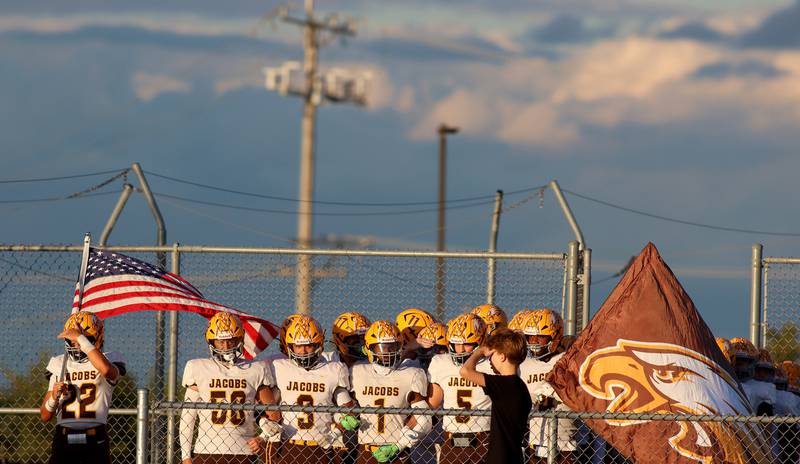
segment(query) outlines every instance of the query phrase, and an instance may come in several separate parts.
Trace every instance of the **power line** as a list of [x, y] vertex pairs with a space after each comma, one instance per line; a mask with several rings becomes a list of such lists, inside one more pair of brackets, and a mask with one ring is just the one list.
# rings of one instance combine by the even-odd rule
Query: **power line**
[[[179, 183], [190, 185], [201, 188], [240, 195], [258, 198], [298, 203], [304, 201], [296, 198], [262, 194], [238, 190], [206, 184], [173, 177], [160, 174], [150, 171], [144, 171], [148, 175]], [[438, 201], [394, 202], [352, 202], [336, 201], [310, 200], [309, 202], [318, 204], [336, 206], [377, 207], [392, 207], [415, 206], [433, 205], [438, 204]], [[494, 194], [490, 195], [486, 195], [448, 200], [447, 203], [458, 203], [494, 199]], [[533, 187], [510, 191], [505, 194], [507, 196], [539, 190], [547, 186]]]
[[71, 175], [54, 177], [42, 178], [13, 179], [0, 180], [0, 184], [22, 183], [43, 182], [79, 178], [89, 177], [107, 174], [116, 173], [127, 170], [124, 167], [123, 169], [119, 169], [104, 171], [90, 173]]
[[10, 204], [33, 203], [52, 202], [59, 201], [80, 199], [99, 196], [102, 196], [120, 193], [121, 190], [116, 190], [114, 191], [102, 192], [83, 194], [79, 196], [59, 197], [40, 198], [32, 199], [3, 200], [0, 200], [0, 204]]
[[688, 225], [701, 228], [730, 232], [758, 235], [793, 237], [800, 237], [800, 233], [788, 232], [784, 232], [764, 231], [748, 229], [719, 226], [663, 216], [623, 206], [594, 198], [565, 189], [561, 189], [565, 192], [582, 199], [616, 209], [664, 221]]
[[[295, 215], [301, 214], [296, 211], [286, 210], [280, 210], [250, 207], [200, 200], [161, 193], [154, 192], [154, 196], [212, 206], [248, 211], [267, 213]], [[438, 208], [423, 209], [394, 211], [362, 212], [315, 212], [314, 215], [325, 216], [378, 216], [405, 215], [432, 212], [438, 211]], [[475, 207], [493, 203], [493, 201], [483, 201], [462, 205], [452, 206], [447, 209], [459, 209]]]

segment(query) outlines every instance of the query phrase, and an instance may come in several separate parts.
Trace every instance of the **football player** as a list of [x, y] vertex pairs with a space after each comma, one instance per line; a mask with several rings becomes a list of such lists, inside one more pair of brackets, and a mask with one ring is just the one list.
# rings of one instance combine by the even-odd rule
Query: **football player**
[[366, 359], [366, 355], [364, 351], [364, 337], [370, 325], [370, 321], [363, 314], [356, 312], [346, 312], [339, 315], [334, 321], [332, 325], [332, 340], [337, 350], [329, 354], [326, 353], [329, 360], [343, 362], [349, 368], [358, 361], [362, 361]]
[[734, 363], [733, 367], [739, 381], [756, 415], [773, 415], [775, 402], [775, 388], [774, 384], [755, 379], [756, 367], [760, 354], [758, 350], [749, 340], [737, 337], [730, 340]]
[[[205, 335], [211, 357], [189, 360], [185, 366], [182, 383], [186, 388], [184, 400], [188, 402], [232, 403], [240, 404], [247, 403], [276, 404], [271, 388], [275, 386], [274, 378], [264, 362], [248, 361], [243, 358], [244, 329], [237, 315], [220, 311], [210, 319]], [[254, 415], [248, 411], [183, 409], [181, 416], [179, 440], [184, 464], [202, 464], [206, 463], [225, 464], [251, 464], [253, 455], [264, 452], [267, 439], [281, 431], [279, 411], [269, 411], [257, 421], [262, 431], [259, 436], [253, 436], [256, 423]], [[192, 450], [192, 440], [197, 424], [197, 437]]]
[[[291, 321], [285, 331], [284, 343], [288, 358], [273, 360], [276, 383], [280, 390], [281, 404], [314, 405], [336, 405], [350, 407], [354, 405], [349, 392], [350, 385], [348, 368], [342, 362], [326, 360], [322, 355], [324, 333], [315, 319], [304, 315]], [[338, 423], [334, 424], [334, 417], [329, 413], [301, 412], [286, 412], [283, 416], [283, 437], [285, 441], [276, 456], [276, 462], [282, 463], [305, 462], [329, 462], [332, 457], [331, 446], [341, 439], [343, 429], [355, 430], [359, 423], [353, 416], [336, 414]]]
[[490, 336], [497, 328], [507, 327], [508, 323], [508, 319], [506, 314], [500, 307], [490, 304], [483, 304], [472, 309], [471, 313], [479, 316], [485, 323], [487, 328], [486, 331], [486, 337]]
[[[417, 336], [423, 328], [435, 323], [435, 319], [427, 312], [421, 309], [413, 308], [409, 308], [399, 313], [396, 318], [395, 322], [402, 335], [404, 351], [403, 356], [404, 359], [417, 360], [420, 346], [417, 341]], [[421, 366], [417, 363], [411, 363], [417, 367]]]
[[[427, 377], [423, 369], [402, 363], [403, 347], [403, 337], [397, 327], [389, 321], [380, 320], [372, 323], [365, 336], [365, 345], [369, 363], [356, 363], [352, 369], [353, 390], [357, 403], [363, 407], [412, 408], [427, 409], [428, 405], [426, 399], [428, 387]], [[380, 414], [361, 414], [362, 425], [359, 430], [359, 443], [358, 464], [366, 464], [390, 462], [395, 463], [406, 463], [409, 453], [408, 448], [416, 444], [422, 436], [430, 430], [432, 416], [420, 415], [405, 416], [400, 414], [378, 413]]]
[[[520, 375], [527, 386], [535, 409], [540, 411], [552, 409], [569, 411], [545, 379], [547, 375], [563, 354], [558, 350], [563, 337], [563, 322], [561, 316], [552, 310], [546, 308], [531, 311], [522, 323], [522, 331], [527, 340], [529, 356], [520, 366]], [[529, 425], [530, 433], [528, 463], [546, 463], [547, 447], [549, 440], [549, 423], [543, 418], [532, 418]], [[559, 453], [558, 462], [565, 463], [574, 462], [577, 447], [575, 422], [570, 419], [558, 419], [557, 446]]]
[[[463, 314], [448, 322], [447, 339], [450, 354], [437, 354], [430, 363], [429, 405], [433, 408], [458, 409], [468, 410], [472, 409], [491, 410], [491, 401], [482, 387], [461, 377], [459, 371], [474, 349], [483, 343], [486, 337], [486, 325], [483, 319], [475, 314]], [[443, 416], [444, 439], [441, 448], [439, 462], [445, 464], [480, 464], [484, 461], [488, 448], [490, 416]], [[487, 357], [476, 365], [476, 370], [488, 374], [494, 373]]]
[[[46, 367], [49, 384], [40, 409], [41, 420], [47, 422], [57, 415], [57, 423], [52, 444], [50, 464], [84, 463], [111, 463], [109, 441], [106, 429], [108, 413], [114, 388], [126, 371], [124, 362], [120, 354], [115, 352], [102, 352], [104, 341], [104, 324], [94, 313], [79, 311], [69, 316], [62, 332], [56, 337], [65, 341], [66, 353], [50, 359]], [[65, 356], [67, 357], [64, 379], [61, 372]]]

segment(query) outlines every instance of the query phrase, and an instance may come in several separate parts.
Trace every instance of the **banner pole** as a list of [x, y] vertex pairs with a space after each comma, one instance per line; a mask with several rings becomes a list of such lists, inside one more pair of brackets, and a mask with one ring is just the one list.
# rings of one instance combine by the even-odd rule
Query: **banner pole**
[[[81, 310], [85, 281], [86, 271], [87, 273], [89, 249], [91, 242], [91, 234], [87, 232], [84, 237], [81, 266], [80, 267], [78, 282], [78, 303], [77, 310], [73, 309], [70, 313], [74, 313]], [[65, 348], [65, 352], [59, 378], [61, 381], [65, 380], [68, 355]]]

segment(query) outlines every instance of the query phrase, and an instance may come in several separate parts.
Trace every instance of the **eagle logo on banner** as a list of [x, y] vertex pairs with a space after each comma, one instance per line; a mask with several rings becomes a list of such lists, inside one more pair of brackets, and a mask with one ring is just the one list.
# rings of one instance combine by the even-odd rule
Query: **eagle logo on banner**
[[[619, 414], [745, 416], [752, 415], [752, 410], [726, 358], [717, 346], [714, 336], [690, 298], [652, 244], [647, 244], [588, 325], [547, 375], [547, 380], [566, 406], [575, 411]], [[585, 419], [584, 423], [629, 460], [638, 464], [740, 464], [773, 461], [768, 436], [761, 423], [727, 420], [702, 421], [696, 420], [670, 420]]]
[[[750, 415], [747, 401], [738, 388], [737, 383], [728, 372], [706, 356], [681, 346], [665, 343], [652, 343], [620, 339], [615, 346], [596, 350], [586, 358], [581, 366], [579, 376], [581, 388], [597, 399], [609, 401], [606, 411], [613, 413], [731, 415]], [[674, 435], [667, 439], [670, 447], [684, 457], [704, 463], [713, 463], [715, 443], [723, 450], [726, 462], [738, 462], [735, 457], [744, 455], [742, 444], [737, 435], [737, 427], [708, 422], [680, 422]], [[608, 424], [621, 427], [649, 422], [644, 420], [606, 420]], [[704, 389], [698, 389], [698, 383], [704, 383]]]

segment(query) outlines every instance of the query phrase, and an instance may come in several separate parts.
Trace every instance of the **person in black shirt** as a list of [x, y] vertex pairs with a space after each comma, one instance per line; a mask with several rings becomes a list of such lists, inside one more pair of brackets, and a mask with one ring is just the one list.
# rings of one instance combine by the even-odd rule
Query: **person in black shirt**
[[[528, 430], [528, 418], [532, 404], [526, 385], [518, 375], [518, 367], [527, 355], [526, 341], [522, 335], [511, 330], [504, 328], [496, 331], [490, 336], [485, 345], [476, 348], [460, 370], [461, 377], [481, 386], [492, 401], [490, 436], [486, 464], [524, 464], [523, 455], [524, 437]], [[497, 375], [484, 374], [476, 370], [477, 363], [484, 358], [488, 358], [492, 368]]]

